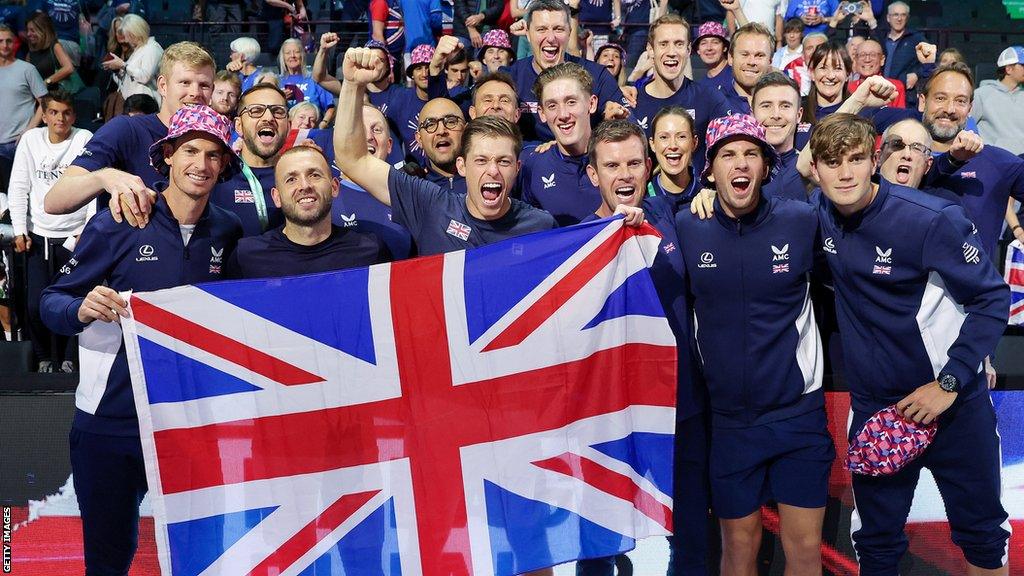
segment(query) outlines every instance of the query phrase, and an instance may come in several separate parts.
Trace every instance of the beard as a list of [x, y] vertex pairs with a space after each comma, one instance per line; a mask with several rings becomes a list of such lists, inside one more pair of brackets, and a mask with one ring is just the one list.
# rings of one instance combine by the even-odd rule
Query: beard
[[303, 226], [311, 226], [318, 223], [330, 215], [331, 207], [331, 202], [321, 202], [319, 208], [315, 213], [306, 215], [299, 212], [296, 205], [292, 204], [282, 206], [282, 211], [285, 217], [286, 221]]

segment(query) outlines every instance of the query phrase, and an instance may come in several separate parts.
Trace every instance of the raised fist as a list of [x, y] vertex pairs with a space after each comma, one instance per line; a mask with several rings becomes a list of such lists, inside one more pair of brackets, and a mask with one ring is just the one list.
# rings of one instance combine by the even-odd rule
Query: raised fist
[[337, 33], [331, 32], [327, 32], [322, 34], [320, 40], [320, 49], [325, 51], [334, 48], [338, 44], [340, 39]]
[[948, 151], [951, 156], [959, 162], [967, 162], [979, 153], [983, 149], [984, 145], [981, 137], [973, 132], [962, 130], [955, 136]]
[[923, 64], [935, 63], [936, 59], [937, 48], [935, 44], [924, 42], [919, 42], [915, 48], [918, 61]]
[[897, 98], [898, 92], [894, 84], [888, 80], [880, 76], [872, 76], [862, 81], [855, 92], [852, 97], [861, 103], [865, 107], [872, 108], [881, 107], [891, 103]]
[[441, 64], [445, 63], [456, 53], [460, 50], [464, 49], [463, 45], [456, 36], [447, 35], [441, 37], [433, 54], [433, 60]]
[[346, 51], [342, 67], [344, 80], [365, 86], [379, 79], [385, 70], [385, 65], [379, 50], [358, 47], [350, 48]]

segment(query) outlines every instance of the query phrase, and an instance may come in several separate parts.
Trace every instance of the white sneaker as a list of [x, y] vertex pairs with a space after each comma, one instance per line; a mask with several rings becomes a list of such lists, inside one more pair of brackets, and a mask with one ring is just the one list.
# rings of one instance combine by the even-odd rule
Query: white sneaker
[[49, 360], [44, 360], [39, 362], [38, 368], [37, 372], [42, 373], [52, 373], [55, 371], [53, 362]]
[[66, 360], [61, 363], [60, 370], [61, 373], [72, 373], [76, 372], [76, 368], [74, 362], [69, 360]]

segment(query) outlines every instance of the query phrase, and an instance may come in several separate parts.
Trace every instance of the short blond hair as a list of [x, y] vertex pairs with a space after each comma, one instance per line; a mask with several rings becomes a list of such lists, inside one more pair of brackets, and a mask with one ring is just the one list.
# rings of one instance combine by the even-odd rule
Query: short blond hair
[[571, 79], [577, 81], [585, 95], [592, 95], [593, 91], [593, 78], [589, 72], [582, 66], [573, 62], [564, 62], [545, 70], [539, 75], [533, 86], [533, 93], [539, 101], [543, 101], [543, 92], [546, 86], [552, 82], [562, 79]]
[[650, 25], [648, 35], [648, 45], [652, 45], [656, 36], [656, 32], [659, 27], [665, 25], [680, 25], [684, 27], [688, 44], [690, 40], [690, 25], [686, 19], [679, 15], [674, 13], [668, 13], [659, 17]]
[[769, 59], [774, 52], [775, 46], [775, 38], [772, 32], [764, 25], [756, 22], [750, 22], [736, 30], [732, 37], [729, 49], [730, 56], [732, 55], [738, 43], [738, 40], [743, 36], [749, 35], [762, 36], [768, 44]]
[[189, 41], [184, 41], [173, 44], [165, 49], [161, 59], [159, 71], [161, 76], [169, 76], [175, 64], [180, 63], [191, 69], [199, 69], [207, 67], [211, 68], [211, 74], [216, 71], [216, 64], [210, 53], [197, 43]]

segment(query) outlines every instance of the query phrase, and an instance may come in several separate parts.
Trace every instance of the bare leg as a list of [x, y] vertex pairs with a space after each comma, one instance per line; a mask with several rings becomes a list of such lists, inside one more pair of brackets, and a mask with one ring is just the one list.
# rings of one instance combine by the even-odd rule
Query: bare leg
[[722, 575], [737, 576], [757, 576], [756, 560], [760, 544], [762, 527], [760, 508], [749, 515], [739, 519], [720, 519], [722, 531], [723, 545], [721, 571]]
[[825, 508], [803, 508], [779, 503], [781, 540], [786, 559], [785, 576], [821, 576], [822, 572], [820, 549], [822, 528]]

